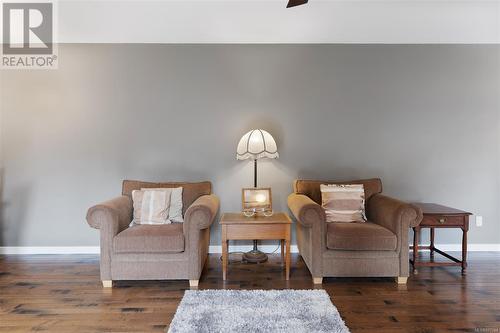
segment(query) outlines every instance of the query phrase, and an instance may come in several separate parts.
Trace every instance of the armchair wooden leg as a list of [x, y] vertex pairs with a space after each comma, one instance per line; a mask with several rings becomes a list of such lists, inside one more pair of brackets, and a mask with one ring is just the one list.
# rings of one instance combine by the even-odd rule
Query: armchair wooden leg
[[112, 288], [112, 280], [103, 280], [102, 283], [104, 288]]
[[199, 280], [189, 280], [189, 283], [190, 287], [198, 287], [199, 283]]
[[322, 284], [322, 282], [323, 278], [321, 277], [313, 277], [313, 284]]
[[398, 284], [406, 284], [407, 282], [408, 277], [396, 277], [395, 279]]

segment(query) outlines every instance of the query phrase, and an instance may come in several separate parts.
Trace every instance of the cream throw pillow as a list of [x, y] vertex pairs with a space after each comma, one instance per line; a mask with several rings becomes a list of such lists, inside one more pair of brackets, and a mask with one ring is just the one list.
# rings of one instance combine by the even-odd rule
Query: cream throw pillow
[[183, 189], [181, 186], [176, 188], [143, 188], [140, 190], [134, 190], [132, 193], [134, 212], [133, 214], [134, 218], [132, 224], [146, 224], [141, 222], [142, 208], [142, 203], [145, 191], [153, 191], [169, 193], [168, 212], [167, 220], [165, 223], [177, 222], [180, 223], [184, 222], [182, 213], [183, 209], [183, 204], [182, 199]]
[[365, 209], [365, 198], [364, 187], [362, 184], [346, 185], [326, 184], [321, 184], [320, 187], [322, 198], [322, 206], [325, 210], [326, 218], [326, 222], [366, 222]]
[[171, 191], [143, 190], [134, 190], [132, 194], [134, 210], [134, 218], [133, 223], [138, 224], [168, 224], [172, 221], [168, 220], [171, 196]]
[[172, 189], [171, 199], [170, 204], [169, 219], [173, 222], [183, 223], [184, 222], [183, 217], [183, 187], [180, 187]]

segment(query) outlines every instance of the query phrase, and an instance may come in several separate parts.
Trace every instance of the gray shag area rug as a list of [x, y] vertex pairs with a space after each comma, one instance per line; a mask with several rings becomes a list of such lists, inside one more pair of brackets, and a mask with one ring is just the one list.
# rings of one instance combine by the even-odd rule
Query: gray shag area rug
[[177, 310], [174, 318], [167, 332], [171, 333], [216, 332], [290, 332], [294, 333], [309, 332], [349, 333], [348, 329], [341, 318], [336, 308], [332, 303], [328, 294], [323, 290], [205, 290], [199, 291], [187, 290]]

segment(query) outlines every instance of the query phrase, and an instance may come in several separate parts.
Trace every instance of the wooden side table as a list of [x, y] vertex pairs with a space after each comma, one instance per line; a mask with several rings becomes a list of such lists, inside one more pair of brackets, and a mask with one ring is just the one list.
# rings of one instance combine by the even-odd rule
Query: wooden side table
[[[467, 264], [467, 232], [469, 228], [469, 217], [471, 213], [448, 207], [436, 204], [428, 203], [415, 203], [413, 204], [421, 208], [423, 212], [423, 219], [419, 225], [413, 228], [414, 236], [413, 247], [413, 259], [410, 259], [410, 262], [413, 266], [414, 273], [417, 273], [417, 267], [422, 266], [461, 266], [463, 275], [465, 275]], [[435, 247], [434, 242], [435, 230], [440, 228], [458, 228], [462, 230], [462, 261], [456, 258]], [[418, 261], [418, 249], [429, 249], [432, 259], [434, 255], [434, 252], [438, 253], [451, 260], [451, 262], [422, 262]], [[430, 228], [430, 246], [418, 246], [420, 231], [424, 228]]]
[[[240, 213], [224, 213], [219, 221], [222, 226], [222, 247], [223, 269], [223, 280], [226, 280], [227, 273], [228, 253], [228, 240], [280, 240], [281, 248], [281, 254], [282, 262], [285, 261], [286, 280], [289, 280], [290, 270], [290, 252], [291, 230], [291, 220], [287, 213], [278, 212], [269, 217], [257, 215], [252, 217], [247, 217]], [[286, 256], [284, 251], [286, 247]]]

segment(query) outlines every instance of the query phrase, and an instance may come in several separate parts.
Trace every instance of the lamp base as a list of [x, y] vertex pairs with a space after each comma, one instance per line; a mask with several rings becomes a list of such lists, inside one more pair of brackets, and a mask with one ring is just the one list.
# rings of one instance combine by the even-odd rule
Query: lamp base
[[247, 262], [252, 263], [262, 263], [267, 261], [268, 260], [268, 256], [264, 253], [258, 250], [255, 249], [248, 252], [244, 253], [242, 259]]

